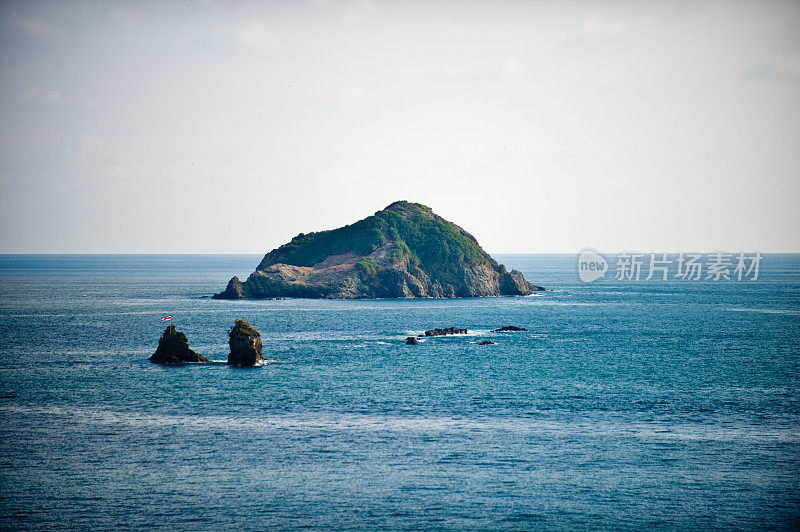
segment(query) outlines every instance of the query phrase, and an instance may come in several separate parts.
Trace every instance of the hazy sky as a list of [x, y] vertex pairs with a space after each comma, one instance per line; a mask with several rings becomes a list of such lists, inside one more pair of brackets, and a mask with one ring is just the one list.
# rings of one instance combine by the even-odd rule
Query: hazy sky
[[377, 1], [343, 2], [0, 2], [0, 252], [264, 253], [300, 232], [332, 228], [360, 219], [400, 198], [422, 203], [473, 233], [489, 252], [573, 252], [588, 246], [604, 251], [800, 251], [800, 2], [535, 2]]

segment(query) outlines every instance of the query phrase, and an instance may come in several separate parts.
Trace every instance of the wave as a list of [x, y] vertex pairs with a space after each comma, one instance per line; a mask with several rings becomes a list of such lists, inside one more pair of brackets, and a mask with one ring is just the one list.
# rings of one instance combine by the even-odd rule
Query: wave
[[523, 434], [536, 433], [539, 438], [561, 438], [565, 436], [618, 437], [654, 441], [713, 441], [736, 442], [748, 441], [800, 443], [800, 428], [766, 428], [756, 425], [733, 427], [725, 421], [713, 425], [684, 423], [656, 425], [646, 422], [591, 420], [559, 421], [530, 418], [507, 418], [469, 419], [441, 416], [436, 417], [346, 414], [333, 412], [302, 415], [292, 414], [268, 414], [261, 417], [233, 415], [184, 415], [118, 411], [86, 407], [50, 407], [0, 405], [0, 413], [19, 415], [35, 419], [39, 416], [56, 416], [66, 421], [94, 425], [122, 425], [140, 428], [172, 426], [204, 430], [212, 429], [269, 432], [276, 430], [333, 431], [356, 432], [451, 433], [477, 431], [496, 431]]
[[[210, 359], [206, 362], [184, 362], [176, 364], [168, 364], [160, 367], [164, 367], [171, 368], [169, 367], [204, 366], [228, 366], [227, 358], [223, 359]], [[282, 361], [275, 359], [265, 359], [254, 365], [257, 367], [283, 363]]]
[[537, 301], [537, 305], [544, 306], [562, 306], [566, 307], [589, 306], [608, 306], [625, 304], [627, 303], [607, 302], [582, 302], [562, 301], [549, 299], [538, 302]]
[[743, 308], [728, 308], [727, 311], [734, 312], [750, 312], [768, 314], [791, 315], [796, 316], [800, 316], [800, 310], [774, 309]]
[[[424, 336], [425, 330], [382, 331], [374, 331], [366, 333], [355, 333], [351, 331], [307, 331], [272, 333], [270, 339], [277, 342], [336, 342], [350, 344], [354, 347], [364, 347], [364, 343], [374, 345], [393, 345], [400, 341], [404, 341], [410, 336], [425, 338], [435, 338]], [[493, 334], [491, 329], [468, 329], [466, 334], [454, 334], [434, 337], [443, 338], [473, 337]]]
[[653, 296], [674, 297], [675, 293], [671, 291], [658, 292], [640, 291], [618, 291], [608, 290], [606, 291], [596, 291], [586, 292], [592, 295], [615, 295], [634, 296], [632, 295], [641, 296]]

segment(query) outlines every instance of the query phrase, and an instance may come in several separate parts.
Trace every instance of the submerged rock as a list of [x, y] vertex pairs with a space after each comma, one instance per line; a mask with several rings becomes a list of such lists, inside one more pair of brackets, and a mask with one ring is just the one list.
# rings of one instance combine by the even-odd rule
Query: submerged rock
[[419, 345], [419, 342], [416, 337], [411, 336], [406, 338], [406, 344], [411, 345]]
[[467, 334], [467, 329], [460, 329], [452, 327], [447, 328], [443, 329], [438, 328], [430, 330], [425, 331], [424, 336], [441, 336], [459, 334]]
[[209, 362], [208, 358], [195, 352], [189, 348], [187, 337], [182, 333], [177, 331], [174, 325], [170, 324], [164, 331], [159, 341], [157, 351], [149, 358], [150, 362], [163, 364], [189, 362]]
[[227, 363], [231, 365], [246, 366], [253, 366], [263, 361], [262, 350], [262, 343], [260, 333], [250, 324], [246, 321], [236, 319], [233, 327], [229, 333], [229, 338], [230, 352]]
[[494, 330], [491, 332], [497, 332], [516, 331], [526, 331], [527, 329], [511, 325], [509, 326], [504, 326]]
[[483, 250], [474, 237], [462, 228], [438, 216], [428, 206], [404, 201], [397, 201], [371, 216], [338, 229], [297, 235], [289, 242], [267, 253], [254, 272], [243, 282], [237, 277], [231, 278], [225, 290], [213, 296], [218, 299], [275, 298], [288, 297], [344, 299], [367, 298], [401, 298], [424, 297], [442, 298], [514, 295], [527, 295], [544, 288], [529, 283], [519, 271], [506, 269]]

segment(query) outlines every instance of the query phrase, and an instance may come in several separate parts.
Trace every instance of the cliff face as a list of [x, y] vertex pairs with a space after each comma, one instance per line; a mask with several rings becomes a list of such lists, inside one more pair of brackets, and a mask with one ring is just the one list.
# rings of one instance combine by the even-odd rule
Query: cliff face
[[400, 200], [371, 216], [347, 226], [333, 230], [298, 235], [290, 242], [268, 253], [245, 282], [233, 277], [223, 292], [214, 296], [218, 299], [266, 298], [271, 297], [340, 298], [471, 297], [480, 296], [525, 295], [543, 289], [526, 281], [519, 271], [509, 271], [490, 257], [479, 245], [474, 237], [456, 225], [434, 214], [429, 207]]

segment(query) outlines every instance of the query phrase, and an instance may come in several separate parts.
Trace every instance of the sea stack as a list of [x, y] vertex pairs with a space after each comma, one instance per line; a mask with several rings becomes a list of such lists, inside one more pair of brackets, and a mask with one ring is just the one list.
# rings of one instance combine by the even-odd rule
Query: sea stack
[[209, 362], [208, 358], [195, 352], [189, 348], [187, 337], [182, 333], [177, 331], [174, 325], [170, 324], [164, 331], [159, 341], [158, 347], [156, 351], [149, 359], [153, 363], [167, 364], [172, 363], [195, 362]]
[[230, 365], [245, 366], [253, 366], [263, 361], [262, 350], [262, 343], [260, 333], [250, 324], [246, 321], [236, 319], [233, 327], [229, 333], [229, 338], [230, 352], [227, 363]]
[[526, 295], [545, 289], [528, 282], [518, 270], [509, 271], [485, 252], [474, 237], [465, 230], [433, 213], [428, 206], [406, 201], [397, 201], [373, 215], [338, 229], [296, 235], [290, 242], [267, 253], [254, 272], [244, 282], [233, 276], [224, 291], [213, 296], [218, 299], [262, 299], [286, 297], [343, 299], [435, 297], [439, 298]]

